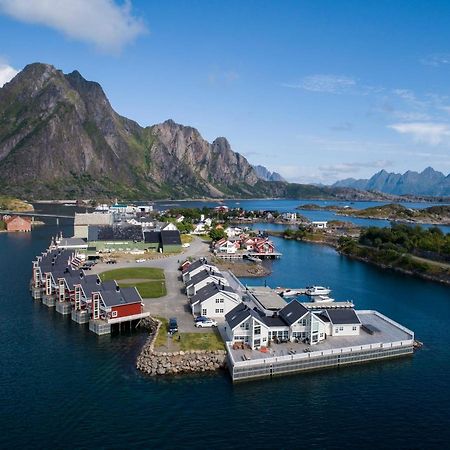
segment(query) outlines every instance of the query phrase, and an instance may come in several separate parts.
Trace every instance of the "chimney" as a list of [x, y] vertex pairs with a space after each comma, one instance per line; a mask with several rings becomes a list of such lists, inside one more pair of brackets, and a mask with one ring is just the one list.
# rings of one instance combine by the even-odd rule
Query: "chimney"
[[99, 278], [96, 279], [96, 284], [99, 285], [100, 285], [101, 282]]
[[80, 279], [83, 279], [84, 275], [82, 271], [81, 270], [79, 275]]
[[120, 292], [120, 288], [119, 285], [116, 285], [116, 292]]

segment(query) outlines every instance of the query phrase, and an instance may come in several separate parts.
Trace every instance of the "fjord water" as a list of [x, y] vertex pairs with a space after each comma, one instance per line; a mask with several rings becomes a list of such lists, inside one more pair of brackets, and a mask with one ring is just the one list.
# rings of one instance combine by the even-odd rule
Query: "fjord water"
[[[205, 448], [364, 448], [444, 448], [450, 438], [448, 419], [450, 415], [450, 289], [445, 286], [395, 274], [339, 256], [334, 250], [318, 245], [274, 239], [284, 258], [272, 263], [273, 274], [265, 281], [272, 286], [299, 287], [314, 283], [331, 286], [336, 300], [352, 299], [359, 308], [377, 309], [415, 331], [417, 338], [426, 344], [414, 357], [246, 383], [232, 386], [227, 374], [159, 379], [150, 379], [134, 370], [134, 360], [145, 340], [145, 334], [99, 337], [31, 299], [28, 288], [32, 258], [43, 250], [59, 228], [48, 225], [36, 228], [31, 234], [0, 234], [0, 419], [1, 423], [0, 448]], [[72, 229], [64, 222], [61, 229], [68, 235]], [[263, 284], [263, 280], [244, 280], [250, 284]]]

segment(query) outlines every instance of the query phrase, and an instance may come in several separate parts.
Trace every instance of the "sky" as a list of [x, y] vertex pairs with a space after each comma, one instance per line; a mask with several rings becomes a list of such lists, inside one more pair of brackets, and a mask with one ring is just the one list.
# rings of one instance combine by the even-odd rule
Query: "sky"
[[260, 164], [280, 173], [289, 181], [328, 184], [344, 178], [367, 178], [381, 169], [395, 172], [420, 171], [431, 166], [447, 175], [450, 171], [450, 1], [403, 0], [331, 1], [197, 0], [129, 0], [0, 0], [0, 87], [29, 63], [44, 61], [68, 73], [76, 69], [87, 79], [100, 82], [115, 110], [145, 126], [171, 119], [197, 128], [208, 141], [225, 135], [234, 150], [244, 155], [253, 164]]

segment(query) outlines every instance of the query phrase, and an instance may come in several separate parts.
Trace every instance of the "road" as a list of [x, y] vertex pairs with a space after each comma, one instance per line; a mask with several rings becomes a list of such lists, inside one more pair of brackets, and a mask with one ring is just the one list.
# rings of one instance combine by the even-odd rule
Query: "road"
[[183, 253], [168, 256], [164, 256], [158, 259], [149, 260], [142, 263], [120, 262], [113, 266], [102, 263], [97, 264], [91, 271], [95, 273], [100, 273], [108, 270], [128, 267], [132, 266], [145, 267], [160, 268], [164, 270], [167, 290], [167, 295], [159, 298], [144, 299], [144, 307], [146, 311], [150, 312], [152, 316], [158, 316], [167, 318], [176, 317], [180, 332], [206, 332], [207, 329], [195, 328], [192, 315], [185, 291], [184, 285], [181, 279], [181, 273], [178, 269], [180, 263], [190, 257], [196, 258], [209, 256], [209, 248], [207, 243], [203, 241], [198, 237], [195, 236], [189, 248], [184, 249]]

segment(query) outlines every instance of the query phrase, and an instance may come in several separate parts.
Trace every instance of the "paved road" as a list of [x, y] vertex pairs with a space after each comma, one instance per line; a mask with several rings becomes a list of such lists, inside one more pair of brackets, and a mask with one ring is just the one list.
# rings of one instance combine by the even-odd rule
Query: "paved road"
[[151, 299], [144, 299], [144, 308], [153, 315], [167, 318], [176, 317], [180, 332], [205, 332], [207, 329], [198, 328], [194, 327], [193, 319], [185, 292], [184, 285], [181, 280], [181, 273], [178, 269], [180, 263], [189, 257], [195, 258], [209, 256], [208, 244], [203, 241], [198, 237], [194, 237], [190, 247], [184, 250], [182, 254], [173, 255], [143, 262], [144, 263], [119, 262], [113, 266], [102, 263], [97, 264], [92, 271], [98, 273], [108, 270], [134, 266], [141, 267], [152, 267], [164, 269], [167, 291], [167, 295], [163, 297]]

